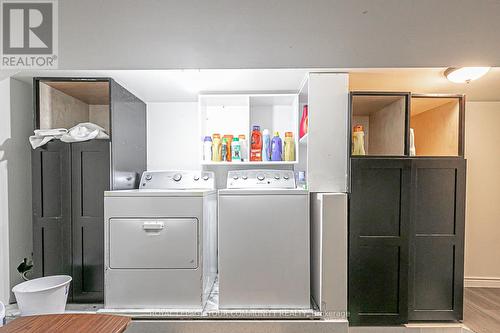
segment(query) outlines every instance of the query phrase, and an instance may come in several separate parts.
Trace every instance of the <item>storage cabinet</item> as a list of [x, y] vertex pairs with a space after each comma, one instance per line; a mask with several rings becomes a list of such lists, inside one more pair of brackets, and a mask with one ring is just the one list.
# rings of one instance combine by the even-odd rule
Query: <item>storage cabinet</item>
[[465, 159], [453, 158], [351, 158], [352, 185], [349, 206], [349, 308], [351, 325], [396, 325], [412, 320], [461, 320], [462, 316], [465, 189]]
[[33, 188], [34, 267], [36, 276], [66, 274], [73, 277], [70, 301], [98, 301], [102, 299], [103, 283], [103, 192], [110, 189], [109, 172], [109, 140], [96, 140], [94, 141], [70, 144], [57, 141], [47, 143], [44, 147], [37, 148], [32, 152]]
[[464, 258], [465, 198], [465, 179], [466, 161], [461, 158], [412, 159], [412, 181], [411, 228], [410, 239], [409, 320], [462, 320]]
[[69, 129], [81, 122], [92, 122], [103, 127], [110, 136], [110, 140], [93, 140], [76, 143], [66, 143], [54, 140], [32, 151], [34, 277], [60, 274], [72, 275], [73, 279], [69, 300], [76, 302], [99, 302], [103, 300], [103, 253], [103, 192], [110, 189], [128, 189], [137, 187], [140, 175], [146, 168], [146, 104], [110, 78], [34, 78], [35, 109], [34, 114], [34, 129], [44, 129], [61, 127]]

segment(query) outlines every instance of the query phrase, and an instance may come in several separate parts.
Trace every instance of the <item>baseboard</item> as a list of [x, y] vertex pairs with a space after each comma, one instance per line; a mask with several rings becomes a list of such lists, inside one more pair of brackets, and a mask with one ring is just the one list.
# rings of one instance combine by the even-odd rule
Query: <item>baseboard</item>
[[500, 288], [500, 277], [465, 277], [464, 282], [464, 287], [469, 288], [477, 287], [486, 288]]

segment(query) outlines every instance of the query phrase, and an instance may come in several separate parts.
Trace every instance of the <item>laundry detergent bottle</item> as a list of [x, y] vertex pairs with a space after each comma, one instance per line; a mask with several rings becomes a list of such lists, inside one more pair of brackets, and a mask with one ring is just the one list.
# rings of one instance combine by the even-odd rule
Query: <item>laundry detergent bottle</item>
[[241, 161], [246, 161], [248, 158], [248, 144], [246, 138], [247, 137], [243, 134], [240, 134], [238, 137], [240, 145], [240, 155]]
[[211, 161], [212, 159], [212, 138], [209, 136], [205, 136], [203, 144], [203, 160], [206, 161]]
[[251, 146], [250, 157], [250, 161], [262, 161], [262, 136], [260, 130], [260, 126], [253, 126], [253, 128], [251, 138]]
[[295, 161], [295, 144], [292, 132], [285, 132], [284, 147], [284, 152], [283, 156], [285, 161]]
[[212, 145], [212, 161], [221, 161], [222, 159], [222, 148], [220, 134], [213, 134]]
[[270, 161], [271, 159], [271, 137], [268, 129], [264, 129], [263, 132], [263, 141], [262, 160], [265, 161]]
[[241, 148], [239, 140], [239, 138], [234, 138], [231, 145], [232, 145], [231, 149], [232, 155], [232, 161], [235, 162], [240, 162], [241, 160]]
[[282, 141], [280, 137], [279, 136], [279, 132], [275, 132], [273, 137], [271, 141], [271, 160], [274, 161], [282, 161]]

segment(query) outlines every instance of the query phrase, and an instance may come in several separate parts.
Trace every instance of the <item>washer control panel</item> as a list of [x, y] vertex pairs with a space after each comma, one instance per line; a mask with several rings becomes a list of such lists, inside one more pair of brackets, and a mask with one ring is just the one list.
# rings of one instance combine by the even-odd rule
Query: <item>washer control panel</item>
[[215, 189], [215, 177], [213, 172], [203, 171], [145, 171], [142, 175], [140, 185], [140, 189], [173, 189], [177, 190], [182, 189]]
[[296, 187], [294, 174], [294, 170], [268, 170], [254, 169], [252, 170], [233, 170], [228, 172], [227, 183], [227, 188], [230, 189], [262, 188], [287, 189], [295, 189]]

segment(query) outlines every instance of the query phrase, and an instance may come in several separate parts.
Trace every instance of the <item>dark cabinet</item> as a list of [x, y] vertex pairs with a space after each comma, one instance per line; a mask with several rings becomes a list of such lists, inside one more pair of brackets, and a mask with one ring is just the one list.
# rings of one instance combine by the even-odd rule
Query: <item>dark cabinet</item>
[[400, 324], [406, 322], [408, 317], [407, 302], [409, 245], [408, 241], [410, 217], [409, 213], [411, 177], [411, 162], [406, 159], [352, 159], [352, 180], [349, 207], [349, 323], [370, 324]]
[[47, 143], [43, 148], [38, 148], [32, 152], [33, 233], [34, 246], [33, 250], [34, 276], [43, 276], [61, 274], [71, 275], [71, 253], [70, 249], [71, 231], [71, 196], [65, 194], [71, 193], [71, 172], [70, 145], [57, 141]]
[[72, 232], [73, 300], [80, 302], [90, 302], [103, 299], [104, 281], [103, 271], [104, 267], [104, 246], [103, 242], [104, 236], [104, 191], [110, 190], [110, 160], [109, 141], [94, 140], [94, 141], [71, 144], [72, 150], [71, 158], [72, 200]]
[[58, 140], [51, 141], [42, 147], [35, 149], [32, 154], [33, 204], [33, 252], [35, 277], [62, 274], [73, 276], [69, 300], [75, 302], [103, 302], [104, 278], [104, 215], [103, 200], [104, 191], [137, 188], [140, 175], [146, 168], [146, 104], [110, 78], [34, 78], [34, 129], [70, 128], [82, 122], [91, 122], [101, 126], [109, 136], [109, 140], [94, 140], [76, 143], [64, 143]]
[[351, 325], [397, 325], [413, 320], [460, 320], [462, 315], [465, 187], [465, 159], [458, 158], [351, 158], [351, 191], [349, 204], [349, 308]]
[[412, 164], [412, 191], [410, 248], [409, 313], [409, 320], [462, 320], [463, 285], [465, 209], [465, 180], [466, 160], [459, 158], [413, 159]]
[[68, 144], [58, 141], [50, 142], [44, 146], [33, 151], [32, 156], [33, 184], [33, 226], [35, 275], [40, 276], [63, 274], [71, 275], [73, 279], [70, 300], [77, 302], [90, 302], [103, 300], [103, 195], [105, 191], [110, 189], [109, 148], [109, 140], [96, 140], [94, 141]]

